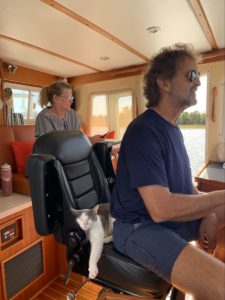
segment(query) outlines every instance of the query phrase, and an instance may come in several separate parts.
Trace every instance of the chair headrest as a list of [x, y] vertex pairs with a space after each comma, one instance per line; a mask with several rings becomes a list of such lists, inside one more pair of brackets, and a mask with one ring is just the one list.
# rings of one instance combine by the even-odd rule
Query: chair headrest
[[50, 154], [63, 163], [63, 164], [72, 163], [72, 162], [82, 160], [88, 157], [92, 149], [92, 146], [87, 137], [81, 132], [77, 130], [69, 130], [67, 131], [56, 131], [47, 133], [39, 137], [34, 144], [33, 153], [38, 154]]

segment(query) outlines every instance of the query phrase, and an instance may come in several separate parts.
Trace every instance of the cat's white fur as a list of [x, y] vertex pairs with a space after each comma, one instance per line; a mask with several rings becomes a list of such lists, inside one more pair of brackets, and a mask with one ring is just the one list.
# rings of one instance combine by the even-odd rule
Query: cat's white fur
[[108, 243], [112, 241], [112, 224], [113, 220], [111, 218], [110, 227], [111, 225], [110, 231], [110, 235], [106, 235], [99, 215], [97, 215], [97, 212], [99, 207], [97, 204], [92, 210], [96, 215], [96, 220], [94, 220], [90, 219], [86, 213], [84, 211], [76, 220], [77, 222], [81, 228], [81, 229], [85, 231], [90, 242], [91, 246], [91, 248], [89, 260], [89, 278], [93, 279], [97, 276], [98, 272], [98, 269], [97, 264], [100, 258], [102, 252], [103, 246], [104, 243]]

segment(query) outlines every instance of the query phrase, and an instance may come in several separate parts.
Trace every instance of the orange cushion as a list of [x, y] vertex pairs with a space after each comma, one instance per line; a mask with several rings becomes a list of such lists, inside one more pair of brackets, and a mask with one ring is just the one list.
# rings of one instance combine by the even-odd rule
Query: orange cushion
[[107, 139], [115, 139], [115, 131], [111, 131], [107, 133], [105, 137]]
[[26, 162], [29, 156], [32, 152], [34, 141], [14, 141], [16, 142], [11, 142], [11, 145], [14, 156], [16, 162], [17, 170], [18, 173], [22, 173], [25, 174]]

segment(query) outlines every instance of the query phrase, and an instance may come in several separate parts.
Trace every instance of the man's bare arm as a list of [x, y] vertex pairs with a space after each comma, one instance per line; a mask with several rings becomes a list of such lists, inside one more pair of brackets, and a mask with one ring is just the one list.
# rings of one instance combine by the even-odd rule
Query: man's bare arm
[[150, 215], [155, 222], [172, 221], [189, 221], [204, 217], [211, 213], [213, 213], [215, 208], [220, 206], [225, 205], [225, 190], [220, 191], [216, 191], [205, 194], [192, 194], [194, 195], [175, 194], [171, 193], [168, 188], [157, 185], [148, 185], [150, 186], [139, 187], [138, 190]]

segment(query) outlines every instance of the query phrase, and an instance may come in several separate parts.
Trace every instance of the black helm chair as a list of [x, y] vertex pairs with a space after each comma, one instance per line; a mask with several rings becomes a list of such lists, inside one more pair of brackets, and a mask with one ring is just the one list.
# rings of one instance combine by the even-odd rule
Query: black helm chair
[[[110, 201], [110, 190], [114, 182], [114, 174], [109, 175], [105, 175], [109, 169], [110, 152], [112, 147], [112, 143], [98, 143], [93, 148], [87, 137], [81, 131], [55, 131], [42, 136], [35, 142], [33, 153], [29, 158], [27, 167], [30, 184], [33, 210], [36, 231], [41, 235], [46, 235], [53, 234], [58, 242], [66, 245], [67, 249], [68, 266], [67, 279], [71, 271], [87, 276], [88, 272], [89, 244], [84, 233], [75, 222], [71, 215], [70, 208], [81, 209], [94, 207], [96, 204]], [[170, 289], [170, 284], [133, 261], [117, 252], [112, 243], [104, 245], [103, 252], [98, 264], [99, 273], [95, 281], [116, 291], [141, 297], [146, 296], [150, 299], [165, 299]]]

